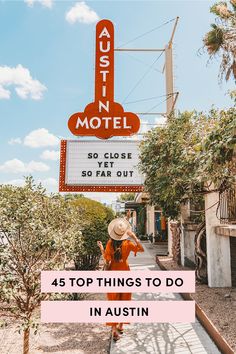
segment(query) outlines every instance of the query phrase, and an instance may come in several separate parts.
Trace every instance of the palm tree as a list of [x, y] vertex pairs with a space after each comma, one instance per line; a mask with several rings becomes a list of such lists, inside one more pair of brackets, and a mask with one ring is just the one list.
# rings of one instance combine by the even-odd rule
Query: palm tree
[[216, 55], [221, 55], [222, 57], [219, 76], [221, 82], [224, 76], [227, 82], [231, 76], [236, 80], [236, 0], [230, 0], [230, 4], [226, 2], [220, 2], [212, 6], [210, 10], [213, 13], [217, 16], [215, 24], [211, 24], [211, 30], [207, 32], [203, 40], [205, 46], [211, 58], [212, 58]]

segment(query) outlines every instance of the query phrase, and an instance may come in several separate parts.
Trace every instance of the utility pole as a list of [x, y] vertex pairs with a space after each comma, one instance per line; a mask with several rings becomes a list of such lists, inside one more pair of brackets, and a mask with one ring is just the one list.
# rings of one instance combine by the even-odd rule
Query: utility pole
[[166, 46], [165, 49], [165, 68], [166, 88], [166, 98], [167, 96], [166, 105], [166, 113], [168, 118], [173, 109], [174, 102], [174, 98], [173, 91], [174, 93], [173, 73], [173, 56], [172, 47]]
[[166, 105], [166, 112], [168, 118], [174, 108], [177, 97], [174, 97], [174, 90], [173, 69], [173, 50], [172, 48], [173, 40], [176, 29], [179, 19], [179, 17], [177, 17], [172, 31], [171, 37], [169, 41], [168, 45], [165, 46], [165, 65], [163, 69], [163, 72], [165, 69], [166, 87], [166, 98], [167, 96]]

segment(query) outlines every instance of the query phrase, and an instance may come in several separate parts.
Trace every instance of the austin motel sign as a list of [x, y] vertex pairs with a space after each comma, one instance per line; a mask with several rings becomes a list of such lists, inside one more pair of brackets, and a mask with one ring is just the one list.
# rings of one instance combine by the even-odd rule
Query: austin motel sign
[[103, 20], [98, 23], [96, 29], [96, 51], [95, 74], [95, 97], [94, 102], [88, 104], [83, 112], [79, 112], [72, 115], [69, 120], [68, 126], [72, 134], [80, 136], [95, 136], [102, 139], [107, 139], [113, 136], [129, 136], [138, 132], [140, 125], [140, 120], [136, 114], [129, 112], [125, 112], [122, 106], [118, 103], [114, 101], [114, 28], [112, 22], [107, 20]]
[[107, 139], [117, 136], [130, 136], [137, 133], [140, 127], [140, 120], [138, 116], [131, 112], [125, 112], [121, 104], [114, 101], [114, 27], [111, 21], [107, 20], [102, 20], [97, 23], [96, 30], [96, 48], [95, 71], [95, 96], [94, 101], [90, 103], [85, 107], [84, 112], [78, 112], [71, 115], [68, 122], [69, 131], [76, 136], [93, 136], [103, 140], [97, 141], [72, 140], [68, 141], [64, 140], [61, 141], [60, 174], [60, 178], [59, 191], [111, 191], [115, 192], [130, 191], [137, 192], [142, 190], [143, 179], [138, 170], [138, 143], [134, 141], [114, 141], [108, 142]]

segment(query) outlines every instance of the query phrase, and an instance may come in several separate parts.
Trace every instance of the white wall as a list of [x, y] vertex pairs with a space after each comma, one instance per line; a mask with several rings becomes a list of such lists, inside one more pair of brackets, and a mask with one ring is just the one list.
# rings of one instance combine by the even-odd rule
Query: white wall
[[207, 261], [208, 279], [208, 283], [209, 287], [231, 287], [231, 277], [230, 254], [230, 248], [229, 237], [218, 235], [215, 232], [215, 227], [220, 224], [220, 223], [216, 215], [216, 212], [218, 204], [214, 205], [219, 199], [219, 192], [213, 192], [205, 195], [206, 222], [206, 230], [207, 252]]
[[188, 223], [184, 223], [182, 226], [182, 234], [183, 240], [181, 244], [181, 264], [183, 265], [187, 265], [186, 258], [194, 264], [195, 264], [195, 237], [197, 225], [189, 222]]
[[171, 258], [173, 256], [172, 251], [172, 233], [170, 228], [170, 224], [171, 220], [172, 219], [168, 218], [168, 253]]
[[148, 234], [153, 233], [153, 237], [154, 236], [155, 230], [155, 224], [154, 220], [155, 216], [155, 211], [154, 213], [155, 209], [154, 206], [149, 205], [148, 204], [146, 208], [147, 216], [147, 232]]

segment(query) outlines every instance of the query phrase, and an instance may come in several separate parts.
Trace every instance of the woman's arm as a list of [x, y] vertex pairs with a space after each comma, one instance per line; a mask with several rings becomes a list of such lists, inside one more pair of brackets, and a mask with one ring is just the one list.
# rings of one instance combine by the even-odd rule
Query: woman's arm
[[105, 253], [103, 245], [101, 241], [97, 241], [97, 244], [100, 249], [102, 255], [105, 261]]
[[111, 261], [111, 255], [110, 242], [108, 241], [106, 245], [106, 247], [105, 251], [103, 245], [101, 241], [97, 241], [97, 244], [100, 249], [101, 252], [103, 257], [104, 261], [107, 262]]
[[127, 233], [134, 242], [135, 242], [136, 246], [136, 252], [134, 253], [139, 252], [144, 252], [144, 249], [142, 245], [137, 237], [132, 231], [128, 231]]

